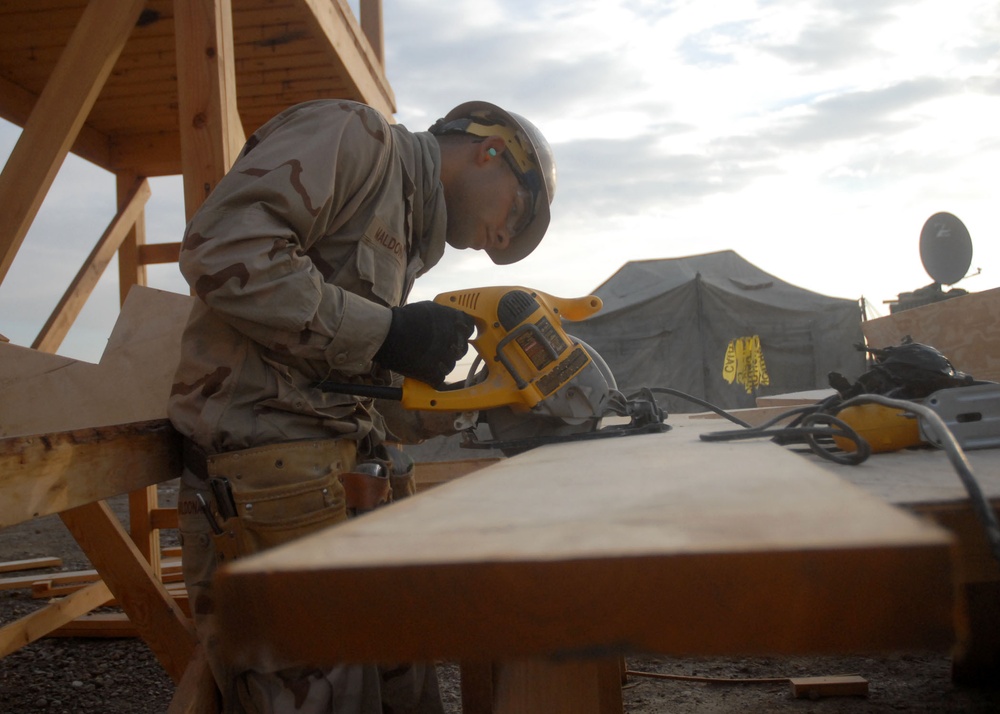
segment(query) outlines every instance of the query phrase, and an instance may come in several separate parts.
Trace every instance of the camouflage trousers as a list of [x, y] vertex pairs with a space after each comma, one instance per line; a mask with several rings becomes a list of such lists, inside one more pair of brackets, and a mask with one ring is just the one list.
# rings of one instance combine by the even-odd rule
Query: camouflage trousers
[[[444, 714], [434, 664], [372, 665], [343, 665], [326, 669], [303, 667], [270, 672], [237, 671], [220, 656], [211, 583], [217, 560], [211, 529], [197, 499], [199, 493], [207, 500], [209, 491], [193, 485], [199, 479], [186, 469], [179, 493], [179, 524], [182, 540], [183, 571], [195, 625], [223, 699], [223, 713], [272, 714]], [[331, 593], [331, 602], [335, 602], [337, 594]]]

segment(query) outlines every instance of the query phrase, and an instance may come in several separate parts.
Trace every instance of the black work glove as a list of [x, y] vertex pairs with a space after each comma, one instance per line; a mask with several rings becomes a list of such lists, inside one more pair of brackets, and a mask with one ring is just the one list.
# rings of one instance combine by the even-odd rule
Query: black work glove
[[392, 321], [387, 337], [374, 357], [375, 361], [382, 366], [405, 376], [414, 378], [436, 387], [442, 383], [468, 349], [468, 341], [475, 329], [475, 322], [472, 317], [461, 311], [429, 301], [424, 301], [392, 308]]

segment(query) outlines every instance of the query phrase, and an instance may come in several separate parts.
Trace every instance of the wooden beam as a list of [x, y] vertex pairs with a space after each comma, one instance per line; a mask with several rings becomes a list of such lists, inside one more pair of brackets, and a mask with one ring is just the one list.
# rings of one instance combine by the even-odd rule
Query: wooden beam
[[382, 63], [365, 37], [346, 0], [302, 0], [312, 13], [320, 31], [327, 39], [334, 53], [343, 65], [347, 78], [362, 101], [377, 109], [390, 119], [395, 112], [395, 97], [382, 69]]
[[140, 636], [135, 627], [124, 613], [112, 612], [114, 613], [88, 613], [69, 622], [52, 631], [49, 636], [62, 638], [71, 637], [104, 638], [132, 638]]
[[181, 473], [179, 437], [166, 419], [118, 426], [89, 428], [59, 433], [26, 437], [12, 437], [0, 440], [0, 527], [6, 527], [36, 517], [83, 505], [177, 477]]
[[[179, 683], [195, 651], [197, 640], [193, 626], [139, 552], [118, 520], [104, 501], [100, 501], [61, 512], [60, 516], [90, 561], [98, 571], [123, 610], [175, 683]], [[98, 480], [93, 476], [102, 472], [92, 469], [91, 480]]]
[[362, 29], [372, 49], [373, 53], [384, 69], [384, 39], [382, 9], [382, 0], [360, 0], [360, 20]]
[[[0, 95], [6, 100], [0, 107], [0, 117], [20, 127], [25, 126], [38, 99], [37, 95], [5, 79], [0, 76]], [[81, 129], [71, 149], [76, 155], [106, 169], [111, 167], [111, 142], [109, 136], [85, 124]]]
[[0, 204], [5, 207], [0, 213], [0, 283], [4, 279], [43, 200], [124, 46], [145, 4], [145, 0], [92, 0], [87, 6], [41, 95], [35, 105], [21, 135], [0, 175]]
[[41, 609], [0, 628], [0, 659], [37, 639], [45, 636], [53, 630], [96, 608], [105, 604], [112, 596], [110, 590], [104, 582], [97, 582]]
[[57, 578], [62, 582], [68, 584], [74, 583], [88, 585], [100, 578], [95, 570], [90, 569], [52, 575], [33, 574], [0, 579], [0, 591], [24, 589], [34, 589], [36, 583], [46, 580], [51, 581]]
[[180, 242], [171, 242], [169, 243], [159, 243], [145, 244], [140, 247], [138, 254], [138, 260], [141, 265], [172, 263], [178, 262], [180, 250]]
[[73, 324], [106, 268], [141, 216], [151, 192], [148, 182], [144, 180], [137, 185], [123, 207], [114, 218], [89, 255], [31, 346], [42, 352], [55, 353]]
[[174, 23], [175, 27], [181, 146], [186, 216], [190, 218], [231, 166], [246, 140], [237, 110], [231, 0], [174, 0]]
[[62, 566], [62, 559], [55, 557], [41, 557], [29, 559], [12, 561], [0, 562], [0, 573], [13, 572], [23, 570], [40, 569], [58, 567]]

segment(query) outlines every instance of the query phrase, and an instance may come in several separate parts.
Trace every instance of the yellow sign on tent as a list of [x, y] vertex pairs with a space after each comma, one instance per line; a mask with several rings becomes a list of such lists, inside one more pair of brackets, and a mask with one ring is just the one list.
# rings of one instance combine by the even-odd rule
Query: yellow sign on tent
[[725, 356], [723, 370], [723, 378], [730, 384], [736, 383], [743, 385], [748, 395], [752, 393], [759, 387], [771, 384], [769, 378], [760, 342], [759, 336], [754, 335], [734, 339], [729, 342]]

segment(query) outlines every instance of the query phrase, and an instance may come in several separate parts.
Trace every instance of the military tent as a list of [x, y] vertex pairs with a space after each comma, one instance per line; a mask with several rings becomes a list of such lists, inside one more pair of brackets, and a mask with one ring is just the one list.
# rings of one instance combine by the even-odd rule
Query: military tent
[[[859, 302], [825, 296], [797, 287], [770, 275], [730, 250], [681, 258], [628, 262], [593, 292], [603, 300], [603, 310], [585, 321], [563, 323], [567, 332], [591, 345], [607, 363], [623, 393], [643, 387], [670, 387], [728, 409], [754, 406], [757, 396], [828, 388], [828, 372], [839, 371], [853, 380], [865, 370], [864, 355], [854, 346], [863, 341]], [[670, 412], [704, 411], [703, 407], [671, 397], [664, 402]]]

